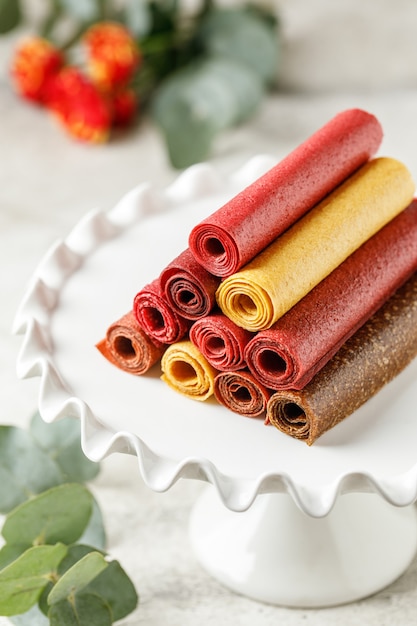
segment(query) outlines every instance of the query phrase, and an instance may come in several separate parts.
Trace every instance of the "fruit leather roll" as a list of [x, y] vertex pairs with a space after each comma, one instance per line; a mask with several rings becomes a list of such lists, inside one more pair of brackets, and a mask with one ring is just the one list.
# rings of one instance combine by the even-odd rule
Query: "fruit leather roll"
[[321, 435], [350, 415], [403, 370], [417, 354], [417, 275], [414, 274], [339, 350], [335, 355], [302, 390], [277, 391], [270, 398], [267, 409], [267, 420], [281, 431], [310, 445]]
[[221, 311], [238, 325], [251, 331], [259, 331], [269, 328], [304, 296], [374, 234], [409, 205], [413, 198], [414, 184], [408, 169], [400, 162], [391, 158], [377, 158], [364, 165], [354, 174], [240, 271], [224, 280], [217, 290], [217, 301]]
[[178, 315], [172, 308], [165, 297], [160, 284], [159, 277], [144, 287], [135, 295], [133, 305], [133, 312], [139, 324], [149, 336], [163, 343], [170, 344], [179, 340], [185, 336], [191, 324], [191, 322]]
[[214, 379], [217, 372], [207, 361], [192, 342], [188, 340], [183, 340], [169, 346], [165, 352], [161, 360], [162, 375], [161, 379], [176, 391], [189, 398], [200, 401], [204, 401], [212, 395], [214, 390]]
[[300, 389], [307, 384], [316, 373], [335, 353], [338, 349], [417, 269], [417, 199], [413, 201], [409, 206], [366, 242], [294, 306], [269, 329], [256, 334], [246, 346], [245, 357], [248, 367], [261, 383], [272, 389]]
[[216, 377], [214, 383], [214, 394], [219, 403], [234, 412], [244, 416], [253, 417], [264, 417], [266, 412], [267, 402], [270, 397], [272, 392], [268, 390], [260, 383], [255, 378], [248, 370], [241, 370], [234, 372], [220, 372]]
[[211, 274], [196, 261], [190, 250], [186, 249], [162, 271], [159, 278], [162, 290], [171, 306], [178, 314], [188, 319], [195, 320], [209, 314], [216, 303], [215, 295], [220, 279]]
[[96, 345], [98, 349], [112, 364], [129, 373], [137, 375], [144, 374], [160, 359], [167, 346], [155, 340], [154, 340], [147, 335], [139, 325], [132, 311], [130, 311], [117, 321], [110, 325], [107, 330], [106, 337]]
[[244, 349], [254, 334], [238, 326], [223, 314], [217, 312], [195, 322], [190, 330], [189, 336], [190, 340], [194, 343], [212, 366], [221, 371], [233, 371], [245, 368], [246, 364], [244, 357]]
[[193, 228], [189, 237], [189, 246], [197, 261], [214, 275], [224, 277], [234, 273], [247, 263], [298, 219], [375, 154], [379, 147], [383, 136], [381, 125], [373, 115], [359, 109], [351, 109], [338, 114], [273, 168], [216, 211]]

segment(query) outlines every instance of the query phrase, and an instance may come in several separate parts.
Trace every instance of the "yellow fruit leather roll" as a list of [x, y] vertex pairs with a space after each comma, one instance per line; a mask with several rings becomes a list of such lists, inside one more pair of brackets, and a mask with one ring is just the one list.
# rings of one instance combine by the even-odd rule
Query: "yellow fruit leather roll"
[[224, 280], [220, 285], [216, 294], [218, 304], [223, 313], [239, 326], [254, 332], [267, 329], [374, 234], [410, 204], [415, 188], [411, 175], [405, 165], [393, 158], [381, 157], [370, 161], [361, 168], [242, 269]]
[[161, 379], [176, 391], [194, 400], [203, 401], [210, 397], [214, 392], [214, 381], [217, 371], [208, 362], [192, 342], [188, 340], [183, 340], [170, 345], [165, 352], [161, 361], [162, 374]]

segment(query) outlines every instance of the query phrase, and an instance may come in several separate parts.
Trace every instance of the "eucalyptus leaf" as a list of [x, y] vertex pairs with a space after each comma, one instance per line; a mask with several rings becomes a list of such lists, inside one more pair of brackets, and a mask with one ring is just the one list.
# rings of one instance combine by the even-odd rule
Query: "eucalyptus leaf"
[[114, 560], [109, 563], [107, 568], [100, 574], [86, 587], [85, 591], [95, 593], [104, 599], [108, 603], [111, 608], [114, 622], [121, 619], [131, 613], [137, 607], [138, 601], [138, 595], [132, 582], [118, 561]]
[[48, 603], [51, 605], [58, 603], [67, 598], [68, 599], [81, 591], [109, 565], [103, 555], [95, 551], [87, 554], [73, 565], [70, 569], [65, 572], [54, 586], [51, 591], [48, 597]]
[[20, 1], [18, 0], [0, 0], [0, 34], [5, 34], [9, 32], [15, 28], [20, 24], [22, 17]]
[[220, 8], [209, 12], [202, 23], [199, 35], [203, 46], [208, 54], [235, 60], [247, 66], [255, 72], [265, 84], [270, 84], [276, 79], [279, 54], [279, 40], [277, 30], [271, 27], [269, 23], [258, 14], [245, 8]]
[[0, 570], [1, 570], [11, 563], [24, 553], [30, 547], [30, 544], [26, 544], [20, 543], [13, 544], [6, 543], [0, 550]]
[[264, 91], [263, 83], [256, 74], [246, 66], [231, 59], [223, 59], [215, 57], [197, 61], [172, 75], [163, 83], [155, 95], [153, 106], [153, 116], [165, 137], [172, 164], [179, 169], [207, 158], [213, 139], [220, 131], [243, 121], [255, 112], [261, 101]]
[[[45, 617], [48, 615], [49, 610], [50, 606], [48, 603], [48, 597], [54, 585], [54, 583], [49, 581], [47, 585], [46, 585], [42, 591], [38, 600], [38, 607]], [[58, 570], [59, 572], [59, 568], [58, 566]]]
[[[122, 568], [118, 561], [114, 560], [108, 563], [108, 567], [91, 582], [84, 590], [87, 593], [93, 593], [102, 597], [111, 608], [114, 622], [121, 619], [132, 612], [136, 607], [138, 603], [138, 595], [132, 582], [126, 573]], [[95, 551], [91, 546], [76, 544], [69, 547], [67, 554], [60, 564], [58, 570], [58, 574], [62, 575], [79, 560], [89, 553]]]
[[84, 454], [81, 447], [81, 432], [80, 421], [75, 418], [68, 417], [49, 424], [45, 422], [37, 412], [33, 417], [30, 424], [30, 431], [38, 444], [60, 468], [63, 478], [63, 482], [86, 482], [96, 477], [100, 470], [99, 463], [92, 462]]
[[64, 484], [49, 490], [20, 505], [8, 515], [3, 526], [2, 533], [7, 543], [20, 543], [37, 544], [62, 542], [68, 544], [75, 542], [83, 533], [90, 519], [92, 511], [92, 495], [84, 486], [77, 484]]
[[7, 616], [26, 612], [36, 603], [43, 589], [55, 574], [59, 563], [66, 554], [67, 548], [62, 544], [57, 544], [53, 546], [36, 546], [27, 550], [16, 560], [0, 572], [0, 615]]
[[71, 602], [65, 599], [58, 603], [52, 605], [49, 612], [50, 626], [111, 626], [113, 621], [110, 608], [102, 598], [92, 594], [76, 594]]
[[[77, 543], [68, 547], [68, 550], [66, 555], [59, 565], [58, 572], [59, 576], [63, 575], [77, 562], [85, 556], [90, 553], [95, 552], [99, 552], [92, 546], [87, 545], [83, 544]], [[100, 552], [104, 556], [104, 552]]]
[[39, 448], [30, 433], [18, 427], [1, 425], [0, 430], [0, 512], [7, 513], [32, 495], [37, 494], [61, 483], [62, 475], [56, 463], [43, 451]]

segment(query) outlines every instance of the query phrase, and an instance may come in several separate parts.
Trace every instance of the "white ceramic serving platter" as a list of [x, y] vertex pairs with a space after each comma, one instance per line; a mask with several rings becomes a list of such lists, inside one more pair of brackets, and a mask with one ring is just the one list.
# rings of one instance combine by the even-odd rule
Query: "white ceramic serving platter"
[[114, 451], [137, 454], [140, 473], [152, 490], [164, 491], [180, 477], [204, 479], [213, 484], [226, 507], [235, 512], [249, 508], [259, 493], [288, 492], [303, 511], [314, 517], [324, 516], [331, 510], [340, 492], [377, 492], [390, 503], [400, 506], [414, 503], [417, 493], [417, 361], [413, 362], [400, 376], [354, 414], [319, 439], [312, 447], [288, 437], [259, 420], [242, 417], [227, 410], [212, 400], [202, 403], [187, 399], [168, 388], [160, 379], [158, 366], [140, 378], [119, 370], [104, 359], [94, 346], [104, 335], [107, 327], [130, 309], [136, 292], [159, 274], [163, 267], [186, 247], [189, 229], [273, 165], [273, 159], [259, 155], [233, 176], [225, 178], [206, 164], [195, 166], [185, 172], [166, 190], [152, 188], [145, 184], [131, 191], [110, 212], [92, 212], [49, 251], [36, 270], [15, 319], [15, 331], [25, 335], [18, 361], [18, 376], [40, 376], [39, 410], [47, 422], [68, 414], [76, 415], [82, 419], [82, 442], [86, 456], [97, 460]]

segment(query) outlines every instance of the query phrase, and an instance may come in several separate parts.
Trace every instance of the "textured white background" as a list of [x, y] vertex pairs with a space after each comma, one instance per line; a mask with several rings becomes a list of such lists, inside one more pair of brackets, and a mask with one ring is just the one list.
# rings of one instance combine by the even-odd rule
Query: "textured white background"
[[[417, 4], [412, 0], [283, 0], [279, 4], [284, 34], [280, 79], [282, 89], [267, 100], [257, 116], [246, 127], [225, 133], [215, 144], [211, 159], [214, 165], [229, 172], [255, 154], [263, 152], [282, 157], [337, 111], [352, 106], [361, 106], [378, 115], [387, 134], [380, 152], [404, 160], [417, 180]], [[11, 36], [0, 39], [0, 341], [0, 386], [1, 422], [25, 425], [36, 407], [38, 380], [17, 381], [14, 364], [21, 339], [11, 335], [12, 318], [33, 269], [51, 243], [64, 234], [91, 208], [110, 208], [126, 191], [145, 179], [163, 187], [178, 175], [169, 167], [161, 140], [152, 125], [145, 119], [134, 132], [103, 147], [83, 147], [69, 140], [42, 110], [22, 104], [11, 91], [6, 71], [16, 36]], [[231, 593], [202, 570], [190, 548], [187, 527], [190, 509], [204, 485], [185, 480], [163, 495], [150, 492], [141, 481], [133, 458], [119, 456], [103, 461], [102, 473], [92, 487], [105, 513], [110, 553], [120, 560], [133, 579], [142, 598], [139, 610], [123, 621], [122, 625], [177, 626], [232, 624], [264, 626], [272, 624], [323, 626], [332, 624], [381, 626], [414, 624], [417, 607], [417, 559], [397, 582], [369, 599], [346, 606], [322, 610], [291, 610], [259, 604]], [[8, 622], [0, 617], [0, 626]]]

